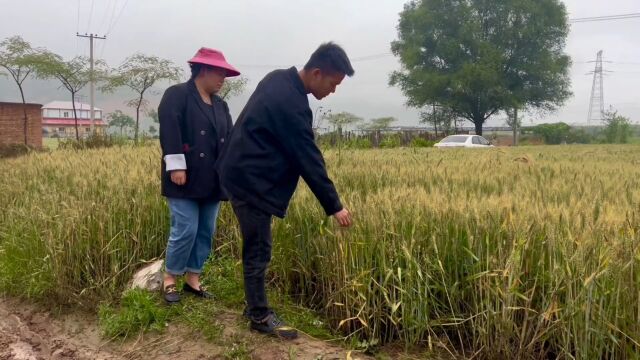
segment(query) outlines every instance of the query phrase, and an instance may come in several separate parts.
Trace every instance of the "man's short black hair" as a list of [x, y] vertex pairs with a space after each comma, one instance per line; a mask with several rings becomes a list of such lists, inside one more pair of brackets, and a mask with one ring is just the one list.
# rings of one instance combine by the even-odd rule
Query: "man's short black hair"
[[198, 63], [192, 63], [190, 64], [191, 72], [191, 78], [192, 80], [196, 78], [199, 75], [202, 70], [207, 69], [213, 69], [214, 67], [209, 65]]
[[348, 75], [349, 77], [353, 76], [355, 72], [345, 51], [338, 45], [332, 42], [328, 42], [321, 45], [311, 56], [304, 68], [306, 70], [311, 70], [318, 67], [322, 72], [333, 73], [338, 73]]

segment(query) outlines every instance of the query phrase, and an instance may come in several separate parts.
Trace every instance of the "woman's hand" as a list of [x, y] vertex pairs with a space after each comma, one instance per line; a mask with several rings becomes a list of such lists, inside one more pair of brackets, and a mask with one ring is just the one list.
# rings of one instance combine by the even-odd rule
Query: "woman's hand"
[[175, 171], [171, 171], [170, 178], [171, 176], [171, 181], [177, 185], [181, 186], [185, 184], [186, 184], [187, 178], [186, 171], [184, 170], [173, 170]]

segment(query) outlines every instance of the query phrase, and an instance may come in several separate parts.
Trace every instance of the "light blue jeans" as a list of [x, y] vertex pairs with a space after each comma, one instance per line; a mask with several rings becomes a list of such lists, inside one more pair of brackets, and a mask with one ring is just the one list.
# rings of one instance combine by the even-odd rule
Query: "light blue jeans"
[[217, 218], [221, 202], [210, 201], [202, 202], [190, 199], [174, 198], [167, 198], [171, 214], [170, 231], [166, 252], [165, 269], [167, 273], [177, 276], [182, 275], [186, 272], [200, 274], [204, 264], [211, 252], [212, 246], [212, 238], [215, 232]]

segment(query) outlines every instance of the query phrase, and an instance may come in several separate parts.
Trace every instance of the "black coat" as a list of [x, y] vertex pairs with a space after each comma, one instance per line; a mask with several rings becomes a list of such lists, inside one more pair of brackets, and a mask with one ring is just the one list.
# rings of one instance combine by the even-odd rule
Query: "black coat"
[[[162, 195], [169, 197], [208, 200], [225, 200], [226, 196], [220, 188], [216, 165], [217, 158], [232, 127], [232, 122], [227, 103], [217, 96], [212, 96], [212, 105], [206, 104], [199, 94], [194, 82], [190, 81], [172, 86], [166, 90], [159, 105], [158, 112], [160, 127], [160, 142], [162, 150]], [[170, 173], [166, 169], [165, 155], [178, 155], [183, 154], [186, 161], [187, 183], [182, 186], [177, 185], [170, 180]]]
[[323, 157], [315, 143], [312, 128], [312, 114], [304, 86], [295, 67], [287, 70], [276, 70], [267, 75], [259, 84], [247, 103], [234, 126], [227, 145], [218, 164], [221, 182], [223, 187], [231, 197], [245, 201], [275, 216], [284, 217], [289, 203], [301, 175], [321, 204], [327, 215], [332, 215], [341, 210], [342, 206], [335, 188], [327, 174]]

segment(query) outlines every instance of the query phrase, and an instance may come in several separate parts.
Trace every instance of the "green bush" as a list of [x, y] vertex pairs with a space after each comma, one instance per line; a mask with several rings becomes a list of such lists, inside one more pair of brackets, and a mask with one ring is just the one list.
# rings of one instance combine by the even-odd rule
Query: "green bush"
[[567, 123], [559, 122], [561, 123], [541, 124], [531, 128], [533, 134], [542, 138], [545, 144], [552, 145], [567, 143], [588, 144], [594, 141], [594, 137], [583, 129], [571, 128]]
[[583, 129], [578, 129], [572, 128], [567, 136], [567, 142], [569, 143], [580, 144], [589, 144], [593, 142], [594, 140], [593, 136], [587, 132]]
[[37, 151], [33, 147], [22, 144], [14, 144], [8, 145], [0, 146], [0, 158], [11, 158], [20, 156], [25, 155], [32, 151]]
[[544, 141], [541, 137], [533, 135], [522, 135], [518, 140], [519, 145], [525, 146], [526, 145], [540, 145], [544, 143]]
[[633, 132], [630, 120], [623, 116], [618, 115], [616, 111], [610, 111], [605, 114], [605, 120], [606, 126], [603, 132], [605, 138], [607, 143], [619, 143], [623, 144], [629, 142], [629, 138], [633, 136]]
[[544, 140], [545, 144], [560, 144], [566, 142], [569, 136], [571, 128], [568, 124], [562, 122], [558, 123], [546, 124], [541, 124], [536, 126], [532, 128], [533, 134], [542, 137]]
[[433, 147], [435, 143], [436, 142], [428, 140], [421, 138], [413, 138], [410, 144], [410, 147], [418, 148], [429, 147]]
[[122, 146], [127, 144], [127, 139], [123, 137], [114, 136], [98, 134], [91, 134], [86, 138], [82, 138], [79, 140], [72, 138], [65, 139], [60, 141], [58, 148], [61, 149], [65, 149], [78, 150], [87, 149], [106, 148], [114, 146]]
[[372, 144], [370, 140], [367, 138], [355, 138], [344, 142], [344, 146], [345, 148], [354, 149], [368, 149], [372, 148]]
[[396, 148], [401, 146], [401, 143], [399, 135], [394, 134], [392, 135], [386, 135], [382, 141], [380, 143], [380, 148]]

